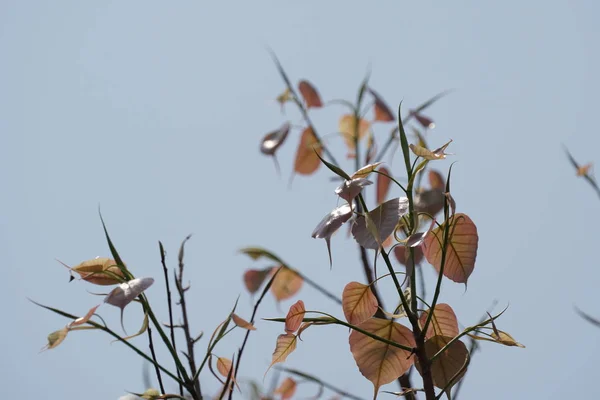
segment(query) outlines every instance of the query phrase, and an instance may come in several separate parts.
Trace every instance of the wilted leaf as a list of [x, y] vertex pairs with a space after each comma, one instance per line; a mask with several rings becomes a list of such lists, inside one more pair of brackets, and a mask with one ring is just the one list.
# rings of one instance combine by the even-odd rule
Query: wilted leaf
[[[448, 304], [442, 303], [440, 304], [436, 304], [434, 310], [432, 318], [425, 336], [426, 340], [434, 336], [456, 337], [459, 333], [458, 322], [455, 314], [452, 308]], [[422, 329], [424, 326], [430, 310], [423, 312], [419, 320]]]
[[416, 145], [412, 144], [408, 145], [415, 155], [419, 156], [427, 160], [436, 160], [445, 159], [447, 154], [449, 153], [445, 153], [445, 150], [453, 140], [451, 140], [445, 144], [441, 147], [432, 151], [426, 148]]
[[437, 171], [435, 170], [429, 170], [428, 174], [428, 178], [431, 189], [437, 189], [444, 190], [446, 185], [444, 177]]
[[81, 325], [87, 323], [92, 316], [100, 305], [91, 308], [85, 316], [83, 317], [78, 318], [67, 325], [67, 328], [70, 329], [71, 327]]
[[47, 338], [48, 342], [48, 343], [41, 351], [52, 349], [56, 347], [64, 341], [68, 333], [69, 329], [65, 326], [63, 329], [50, 333]]
[[305, 308], [304, 304], [302, 300], [298, 300], [296, 303], [291, 306], [286, 317], [285, 322], [285, 330], [287, 334], [295, 333], [299, 328], [304, 318], [305, 312]]
[[362, 215], [357, 217], [352, 227], [352, 232], [353, 236], [358, 243], [365, 248], [372, 249], [378, 249], [380, 245], [394, 230], [400, 218], [408, 212], [408, 198], [396, 198], [383, 203], [369, 212], [368, 216], [372, 222], [377, 232], [378, 238], [373, 234], [367, 225], [366, 217]]
[[265, 135], [261, 143], [260, 149], [263, 154], [271, 156], [275, 154], [276, 150], [283, 144], [287, 137], [289, 133], [290, 129], [290, 125], [287, 121], [278, 129]]
[[380, 167], [379, 170], [380, 174], [378, 174], [377, 179], [377, 190], [376, 199], [378, 205], [384, 202], [387, 196], [390, 187], [391, 181], [386, 175], [391, 176], [391, 172], [385, 167]]
[[358, 325], [367, 320], [374, 315], [378, 308], [378, 302], [369, 285], [367, 285], [357, 282], [350, 282], [345, 287], [342, 294], [342, 307], [347, 321], [351, 324]]
[[292, 334], [283, 334], [278, 336], [275, 351], [273, 352], [272, 361], [269, 367], [265, 373], [265, 375], [274, 364], [284, 362], [291, 353], [295, 350], [297, 342], [297, 337]]
[[303, 284], [303, 279], [295, 272], [286, 267], [280, 266], [281, 269], [273, 281], [270, 289], [276, 300], [281, 301], [289, 298], [295, 295], [299, 291]]
[[[373, 383], [375, 396], [376, 396], [380, 386], [392, 382], [406, 372], [414, 362], [414, 357], [409, 352], [382, 342], [353, 330], [350, 335], [349, 341], [352, 354], [362, 375]], [[362, 323], [359, 327], [367, 332], [408, 347], [416, 347], [412, 332], [404, 326], [386, 319], [372, 318]]]
[[458, 213], [451, 218], [439, 227], [435, 229], [429, 234], [424, 242], [424, 253], [428, 262], [433, 265], [439, 274], [441, 264], [443, 236], [443, 232], [446, 223], [450, 222], [450, 236], [447, 247], [445, 264], [443, 274], [448, 278], [457, 283], [466, 283], [474, 268], [477, 253], [478, 243], [478, 236], [476, 227], [472, 220], [465, 214]]
[[[466, 371], [466, 368], [461, 372], [465, 365], [468, 361], [469, 353], [466, 347], [462, 341], [458, 340], [454, 343], [432, 362], [431, 369], [433, 384], [440, 389], [445, 389], [452, 380], [451, 384], [447, 389], [447, 391], [463, 377]], [[426, 355], [430, 358], [434, 355], [453, 339], [452, 337], [440, 336], [435, 336], [425, 342], [425, 349]], [[418, 371], [422, 374], [421, 366], [417, 360], [415, 365]]]
[[369, 122], [361, 118], [358, 122], [354, 115], [347, 114], [341, 117], [338, 128], [340, 132], [344, 138], [349, 149], [352, 150], [356, 147], [354, 142], [356, 133], [358, 133], [358, 140], [360, 140], [365, 136], [368, 131], [370, 127]]
[[272, 272], [272, 268], [267, 268], [262, 270], [254, 269], [248, 269], [244, 274], [244, 282], [246, 287], [248, 291], [252, 294], [259, 290], [259, 289], [270, 274]]
[[318, 108], [322, 107], [322, 103], [319, 94], [316, 89], [311, 83], [306, 80], [301, 80], [298, 85], [298, 88], [305, 102], [307, 108]]
[[280, 394], [281, 396], [281, 400], [287, 400], [291, 398], [295, 393], [297, 388], [297, 384], [293, 378], [287, 377], [275, 391], [274, 394]]
[[364, 187], [372, 184], [372, 182], [364, 178], [356, 178], [351, 180], [345, 180], [340, 186], [336, 188], [334, 192], [341, 198], [345, 200], [350, 204], [354, 199], [360, 193]]
[[419, 193], [414, 196], [415, 206], [415, 211], [427, 213], [433, 217], [444, 208], [444, 188], [433, 188], [435, 189], [425, 190]]
[[121, 284], [110, 292], [105, 298], [104, 302], [120, 308], [121, 312], [121, 324], [124, 330], [123, 321], [123, 311], [126, 306], [155, 282], [153, 278], [147, 277], [149, 278], [137, 278]]
[[322, 155], [322, 148], [313, 131], [309, 126], [303, 130], [298, 147], [294, 165], [294, 171], [299, 174], [304, 175], [309, 175], [315, 172], [320, 167], [321, 163], [317, 154]]
[[380, 164], [382, 164], [382, 162], [377, 162], [375, 163], [366, 165], [358, 170], [352, 174], [351, 179], [362, 178], [367, 178], [371, 173], [375, 171]]
[[81, 279], [96, 285], [114, 285], [123, 282], [124, 276], [114, 259], [98, 257], [94, 259], [85, 261], [72, 268], [61, 262], [65, 266], [74, 272], [78, 273], [81, 277]]
[[256, 329], [251, 323], [240, 317], [236, 314], [234, 314], [236, 313], [232, 314], [232, 319], [235, 325], [241, 328], [249, 330], [256, 330]]
[[395, 121], [395, 115], [379, 95], [373, 89], [369, 89], [369, 91], [374, 98], [375, 102], [374, 107], [374, 115], [375, 113], [374, 121], [389, 122]]
[[352, 207], [348, 204], [344, 204], [341, 206], [336, 208], [330, 213], [324, 217], [314, 230], [311, 236], [314, 238], [323, 238], [326, 242], [331, 266], [332, 260], [330, 246], [330, 238], [352, 215]]

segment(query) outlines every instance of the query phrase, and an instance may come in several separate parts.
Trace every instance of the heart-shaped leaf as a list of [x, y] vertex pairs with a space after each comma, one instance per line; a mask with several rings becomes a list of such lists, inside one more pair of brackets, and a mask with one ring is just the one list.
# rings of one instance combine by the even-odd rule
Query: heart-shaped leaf
[[[388, 236], [392, 234], [400, 218], [408, 212], [408, 207], [409, 203], [407, 198], [395, 198], [383, 203], [368, 213], [369, 223], [373, 223], [370, 230], [365, 217], [361, 215], [356, 218], [352, 227], [352, 232], [353, 236], [358, 243], [365, 248], [372, 249], [378, 249]], [[373, 230], [377, 231], [374, 236]]]
[[232, 320], [236, 326], [237, 326], [244, 329], [251, 330], [256, 330], [256, 328], [251, 323], [240, 317], [236, 314], [232, 314]]
[[[449, 392], [452, 386], [461, 380], [466, 372], [465, 365], [468, 365], [469, 359], [469, 353], [463, 341], [457, 340], [450, 345], [445, 351], [432, 362], [431, 367], [431, 373], [434, 385]], [[425, 349], [426, 355], [430, 358], [434, 355], [454, 338], [443, 336], [434, 336], [425, 342]], [[422, 375], [422, 369], [417, 359], [415, 366]]]
[[289, 298], [295, 295], [299, 291], [303, 284], [303, 278], [295, 272], [286, 267], [281, 266], [279, 271], [273, 280], [270, 289], [271, 292], [277, 301], [281, 301]]
[[321, 163], [317, 154], [320, 156], [322, 153], [322, 148], [313, 131], [309, 126], [303, 130], [297, 150], [294, 165], [294, 171], [299, 174], [304, 175], [310, 175], [317, 171]]
[[[448, 304], [443, 303], [439, 304], [436, 304], [425, 337], [428, 339], [434, 336], [444, 336], [452, 338], [458, 335], [459, 331], [457, 318], [452, 308]], [[419, 321], [421, 328], [423, 328], [429, 313], [432, 310], [427, 310], [420, 317]]]
[[296, 303], [291, 306], [286, 317], [285, 322], [285, 329], [286, 333], [295, 333], [298, 329], [302, 323], [305, 315], [305, 308], [304, 304], [302, 300], [298, 300]]
[[374, 315], [378, 308], [379, 304], [369, 285], [367, 285], [357, 282], [350, 282], [345, 287], [342, 294], [342, 307], [347, 321], [351, 324], [358, 325], [367, 320]]
[[278, 336], [276, 344], [276, 348], [272, 356], [272, 361], [269, 367], [265, 373], [266, 374], [274, 364], [284, 362], [291, 353], [296, 349], [297, 341], [297, 336], [293, 334], [283, 334]]
[[348, 114], [341, 117], [338, 128], [344, 139], [349, 149], [352, 150], [355, 148], [355, 141], [356, 135], [357, 133], [359, 142], [366, 134], [369, 130], [370, 126], [369, 122], [361, 118], [359, 120], [353, 115]]

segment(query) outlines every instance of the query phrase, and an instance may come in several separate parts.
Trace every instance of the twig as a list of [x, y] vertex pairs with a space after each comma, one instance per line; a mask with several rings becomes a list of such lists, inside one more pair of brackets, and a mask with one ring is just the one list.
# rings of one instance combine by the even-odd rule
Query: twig
[[[171, 340], [174, 350], [177, 351], [176, 346], [176, 342], [174, 332], [173, 316], [171, 295], [169, 282], [168, 271], [166, 264], [165, 257], [165, 253], [164, 248], [162, 242], [159, 241], [159, 247], [161, 259], [165, 280], [169, 317], [169, 324]], [[179, 387], [180, 395], [183, 396], [183, 387], [180, 383]], [[177, 372], [179, 377], [181, 375]]]
[[301, 371], [295, 369], [284, 367], [275, 366], [274, 369], [292, 374], [316, 383], [337, 393], [345, 397], [355, 400], [364, 400], [364, 399], [353, 394], [340, 389], [333, 385], [320, 379], [317, 377]]
[[155, 362], [154, 365], [157, 378], [161, 392], [161, 394], [165, 394], [165, 391], [160, 370], [158, 366], [158, 364], [157, 360], [153, 343], [152, 334], [150, 326], [148, 326], [147, 330], [149, 342], [149, 347], [152, 357], [152, 358]]

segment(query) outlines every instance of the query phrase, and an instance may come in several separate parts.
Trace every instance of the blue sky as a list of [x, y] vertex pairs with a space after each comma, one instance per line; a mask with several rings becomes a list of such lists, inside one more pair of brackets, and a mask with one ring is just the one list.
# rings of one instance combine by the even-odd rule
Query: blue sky
[[[443, 89], [456, 89], [428, 111], [438, 125], [428, 138], [434, 146], [452, 138], [453, 192], [459, 211], [467, 213], [477, 225], [480, 236], [477, 263], [468, 288], [445, 281], [441, 300], [452, 304], [463, 327], [475, 323], [494, 300], [511, 307], [498, 323], [528, 348], [518, 349], [487, 344], [473, 359], [461, 398], [587, 398], [595, 392], [598, 331], [573, 313], [575, 304], [598, 316], [596, 256], [599, 199], [585, 183], [576, 178], [560, 147], [565, 143], [580, 161], [594, 161], [600, 140], [595, 134], [600, 61], [596, 47], [600, 37], [594, 18], [600, 10], [596, 1], [422, 2], [192, 2], [120, 1], [3, 2], [0, 6], [0, 108], [0, 171], [5, 193], [0, 198], [0, 250], [4, 256], [1, 298], [4, 317], [0, 379], [5, 397], [114, 399], [129, 391], [143, 391], [142, 362], [121, 345], [98, 332], [73, 332], [59, 348], [38, 355], [48, 333], [64, 326], [65, 320], [30, 304], [27, 297], [80, 315], [101, 300], [85, 292], [102, 290], [82, 282], [68, 284], [68, 273], [54, 259], [72, 264], [108, 253], [97, 212], [99, 204], [120, 253], [137, 276], [154, 276], [158, 282], [147, 292], [161, 317], [167, 320], [157, 241], [162, 240], [174, 267], [179, 243], [189, 233], [195, 234], [187, 247], [187, 277], [191, 282], [192, 327], [209, 335], [240, 295], [240, 315], [250, 316], [251, 302], [240, 279], [246, 267], [260, 267], [236, 252], [248, 244], [265, 246], [338, 295], [347, 282], [362, 279], [355, 243], [338, 235], [333, 240], [334, 270], [329, 269], [324, 242], [309, 237], [314, 227], [336, 204], [330, 174], [323, 168], [311, 178], [297, 177], [291, 189], [287, 185], [299, 132], [293, 132], [279, 155], [284, 177], [278, 179], [271, 161], [258, 153], [259, 139], [285, 121], [274, 99], [284, 88], [266, 49], [273, 48], [294, 82], [305, 77], [316, 85], [324, 99], [352, 98], [369, 67], [372, 85], [393, 108], [401, 101], [411, 108]], [[373, 386], [361, 377], [350, 354], [345, 328], [310, 329], [286, 365], [312, 372], [337, 385], [368, 398]], [[261, 320], [243, 361], [240, 376], [261, 381], [281, 327]], [[306, 286], [298, 296], [311, 308], [343, 315], [339, 307]], [[334, 132], [343, 109], [334, 106], [311, 113], [322, 132]], [[278, 306], [268, 300], [259, 316], [282, 316], [292, 300]], [[239, 332], [217, 350], [220, 356], [231, 356], [243, 338]], [[132, 308], [125, 311], [127, 331], [136, 331], [142, 317]], [[118, 327], [118, 310], [104, 305], [99, 312]], [[332, 150], [342, 158], [345, 153], [341, 139], [331, 139]], [[388, 304], [394, 302], [392, 288], [382, 285]], [[216, 391], [217, 385], [207, 374], [205, 388]], [[301, 118], [289, 109], [287, 116], [296, 124]], [[301, 391], [308, 396], [317, 390], [305, 384]], [[401, 177], [401, 163], [388, 165]], [[146, 349], [144, 337], [135, 342]]]

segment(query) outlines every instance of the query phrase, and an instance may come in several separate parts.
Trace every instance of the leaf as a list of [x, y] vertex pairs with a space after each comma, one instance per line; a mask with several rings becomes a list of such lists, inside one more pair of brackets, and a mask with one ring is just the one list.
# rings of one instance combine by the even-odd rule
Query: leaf
[[352, 227], [352, 232], [353, 236], [358, 243], [365, 248], [370, 249], [378, 249], [380, 245], [388, 236], [392, 234], [400, 218], [408, 212], [408, 198], [396, 198], [383, 203], [369, 212], [368, 216], [372, 221], [377, 232], [377, 238], [368, 228], [365, 216], [361, 215], [357, 217]]
[[124, 330], [123, 319], [123, 311], [126, 306], [155, 282], [153, 278], [147, 277], [149, 278], [137, 278], [122, 284], [115, 288], [105, 297], [104, 302], [117, 307], [121, 309], [121, 324]]
[[81, 325], [87, 323], [91, 317], [92, 317], [97, 309], [100, 305], [96, 305], [96, 306], [91, 308], [85, 316], [76, 319], [67, 325], [68, 330], [69, 329], [75, 326]]
[[232, 319], [235, 325], [241, 328], [253, 331], [257, 329], [251, 323], [240, 317], [236, 314], [232, 314]]
[[317, 154], [320, 156], [322, 153], [322, 147], [314, 133], [312, 128], [308, 127], [303, 130], [297, 150], [294, 166], [294, 171], [299, 174], [304, 175], [310, 175], [316, 171], [317, 171], [321, 163]]
[[312, 84], [306, 80], [301, 80], [298, 85], [298, 88], [305, 102], [307, 109], [312, 108], [318, 108], [322, 107], [322, 102], [318, 92]]
[[592, 166], [592, 163], [588, 163], [578, 168], [576, 172], [576, 175], [579, 177], [588, 175], [590, 170]]
[[94, 259], [85, 261], [72, 268], [61, 262], [61, 263], [72, 271], [78, 273], [81, 277], [81, 279], [96, 285], [113, 285], [121, 283], [124, 279], [124, 276], [114, 259], [98, 257]]
[[265, 376], [272, 366], [278, 363], [284, 362], [291, 353], [296, 349], [297, 339], [296, 335], [290, 334], [283, 334], [278, 336], [275, 350], [272, 356], [272, 361], [269, 367], [265, 373]]
[[431, 189], [437, 189], [444, 190], [445, 188], [445, 180], [444, 178], [438, 171], [429, 169], [428, 174], [428, 178]]
[[372, 182], [364, 178], [356, 178], [351, 180], [345, 180], [340, 186], [336, 188], [334, 192], [341, 198], [345, 200], [350, 204], [354, 199], [362, 190], [365, 187], [372, 184]]
[[226, 358], [221, 357], [217, 357], [217, 369], [222, 376], [227, 377], [229, 374], [233, 365], [231, 360]]
[[[458, 335], [459, 331], [457, 318], [452, 308], [448, 304], [442, 303], [435, 305], [432, 318], [425, 336], [426, 339], [436, 336], [454, 337]], [[424, 326], [430, 310], [424, 311], [419, 319], [419, 321], [421, 328]]]
[[285, 322], [285, 332], [289, 334], [294, 333], [298, 330], [303, 321], [305, 314], [305, 308], [304, 304], [302, 300], [298, 300], [296, 303], [291, 306], [286, 317]]
[[284, 143], [289, 133], [290, 129], [290, 124], [286, 121], [280, 128], [265, 135], [261, 143], [260, 149], [263, 154], [273, 156], [278, 148]]
[[295, 272], [281, 265], [281, 269], [273, 281], [270, 289], [276, 300], [281, 301], [289, 298], [295, 295], [299, 291], [303, 284], [303, 278]]
[[365, 178], [369, 176], [372, 172], [374, 172], [379, 165], [383, 163], [381, 162], [377, 162], [375, 163], [366, 165], [355, 172], [352, 174], [351, 179], [361, 178]]
[[444, 208], [444, 188], [434, 188], [436, 189], [425, 190], [419, 193], [414, 196], [415, 211], [429, 214], [433, 217]]
[[342, 116], [339, 122], [338, 128], [340, 132], [344, 138], [349, 149], [352, 150], [355, 148], [355, 138], [356, 132], [358, 129], [358, 140], [360, 141], [366, 134], [369, 130], [370, 126], [369, 122], [361, 118], [358, 121], [354, 115], [347, 114]]
[[358, 325], [367, 320], [375, 314], [379, 306], [378, 302], [369, 285], [367, 285], [357, 282], [350, 282], [345, 287], [342, 294], [342, 306], [346, 320], [351, 324]]
[[121, 339], [114, 340], [110, 343], [116, 342], [122, 340], [126, 341], [138, 336], [143, 335], [141, 334], [145, 333], [148, 328], [149, 322], [148, 315], [149, 314], [145, 313], [142, 325], [139, 331], [136, 333], [132, 335], [125, 337]]
[[386, 122], [390, 122], [395, 121], [395, 115], [379, 95], [373, 89], [369, 88], [369, 91], [374, 98], [375, 102], [374, 107], [374, 115], [375, 113], [374, 121]]
[[390, 189], [391, 179], [384, 175], [388, 175], [391, 176], [391, 172], [385, 167], [380, 167], [379, 170], [380, 174], [378, 174], [377, 179], [377, 188], [376, 199], [378, 205], [384, 202]]
[[239, 250], [239, 252], [247, 255], [253, 259], [253, 260], [257, 260], [263, 257], [281, 264], [282, 262], [276, 255], [269, 251], [263, 248], [259, 247], [247, 247]]
[[453, 140], [451, 140], [445, 144], [441, 147], [432, 151], [426, 148], [417, 145], [411, 144], [409, 146], [411, 150], [412, 150], [414, 154], [427, 160], [438, 160], [445, 159], [447, 154], [449, 153], [445, 153], [445, 150]]
[[[376, 397], [380, 386], [392, 382], [406, 372], [414, 362], [414, 357], [407, 351], [376, 340], [354, 330], [350, 334], [349, 340], [351, 352], [362, 375], [374, 384], [374, 398]], [[372, 318], [358, 326], [368, 332], [391, 341], [410, 347], [416, 347], [412, 332], [406, 327], [386, 319]]]
[[[403, 265], [407, 266], [407, 271], [412, 270], [412, 260], [409, 260], [410, 256], [410, 253], [407, 248], [403, 245], [399, 245], [394, 248], [394, 254], [397, 260]], [[415, 263], [418, 264], [422, 261], [423, 257], [423, 252], [421, 247], [416, 247], [413, 249], [414, 253]]]
[[429, 129], [433, 129], [435, 128], [435, 124], [432, 119], [416, 112], [414, 110], [410, 110], [410, 112], [415, 119], [425, 128]]
[[48, 344], [42, 348], [40, 352], [47, 350], [52, 349], [56, 347], [64, 341], [68, 333], [69, 329], [65, 327], [61, 329], [53, 332], [49, 334], [47, 338], [48, 342]]
[[[446, 388], [447, 393], [464, 375], [467, 368], [460, 372], [468, 361], [469, 353], [465, 345], [462, 341], [458, 340], [452, 344], [439, 356], [432, 362], [431, 369], [433, 384], [440, 389]], [[440, 336], [435, 336], [425, 342], [425, 349], [426, 355], [430, 358], [434, 355], [453, 339], [452, 337]], [[420, 374], [422, 374], [421, 367], [417, 359], [415, 365]]]
[[489, 338], [469, 334], [470, 337], [477, 340], [485, 340], [494, 342], [502, 344], [506, 346], [514, 346], [524, 348], [525, 346], [519, 343], [509, 334], [503, 331], [498, 330], [493, 319], [490, 314], [490, 319], [492, 326], [493, 331], [492, 334], [483, 333], [489, 336]]
[[262, 270], [254, 269], [248, 269], [244, 274], [244, 283], [248, 291], [252, 294], [258, 291], [266, 279], [272, 272], [272, 268], [267, 268]]
[[277, 96], [276, 101], [280, 104], [282, 113], [284, 111], [284, 107], [285, 103], [292, 100], [293, 99], [292, 94], [289, 88], [286, 88], [281, 94]]
[[330, 245], [330, 238], [345, 222], [349, 220], [352, 215], [352, 207], [348, 204], [344, 204], [341, 206], [336, 208], [330, 213], [324, 217], [313, 231], [311, 236], [314, 238], [321, 238], [325, 239], [329, 256], [330, 264], [332, 266], [332, 261]]
[[281, 400], [287, 400], [291, 398], [295, 393], [297, 388], [297, 384], [295, 380], [291, 377], [287, 377], [280, 385], [275, 391], [274, 394], [281, 394]]
[[443, 230], [445, 229], [446, 223], [450, 223], [450, 236], [446, 250], [446, 259], [443, 274], [448, 278], [457, 283], [466, 283], [474, 268], [477, 253], [478, 243], [478, 239], [477, 228], [471, 219], [465, 214], [459, 213], [451, 218], [439, 227], [435, 229], [429, 234], [424, 242], [424, 253], [427, 260], [439, 272], [441, 267]]
[[435, 225], [435, 219], [433, 219], [427, 231], [421, 232], [417, 232], [409, 236], [406, 240], [406, 246], [408, 247], [415, 248], [421, 245], [425, 239], [426, 237], [431, 231]]

